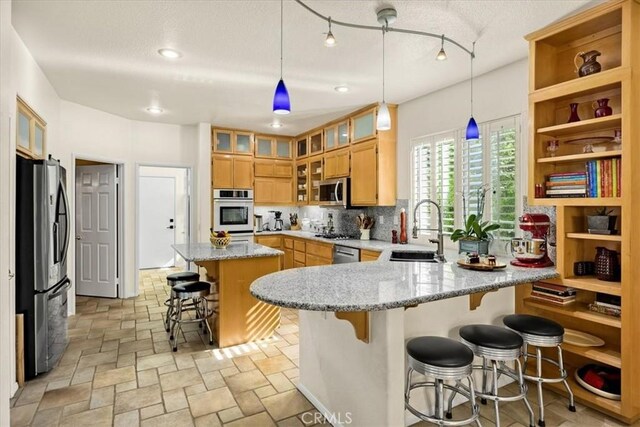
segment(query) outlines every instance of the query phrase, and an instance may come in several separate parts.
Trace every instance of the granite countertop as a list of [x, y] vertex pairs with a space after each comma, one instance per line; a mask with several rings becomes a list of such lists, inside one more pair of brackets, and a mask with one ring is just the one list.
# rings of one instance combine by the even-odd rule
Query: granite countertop
[[279, 256], [285, 254], [282, 251], [257, 244], [244, 242], [232, 243], [225, 249], [217, 249], [209, 242], [204, 243], [178, 244], [172, 246], [177, 253], [187, 261], [191, 262], [204, 261], [215, 261], [233, 259]]
[[[382, 252], [383, 251], [390, 248], [406, 250], [422, 250], [431, 249], [421, 245], [409, 244], [405, 245], [393, 244], [391, 242], [376, 240], [362, 240], [356, 239], [334, 240], [321, 237], [316, 237], [317, 232], [284, 230], [279, 231], [267, 231], [257, 232], [253, 235], [256, 237], [271, 235], [282, 235], [307, 239], [332, 244], [350, 247], [353, 248], [369, 250]], [[435, 250], [435, 245], [432, 249]]]
[[[391, 309], [497, 289], [535, 281], [554, 278], [559, 276], [554, 267], [537, 269], [508, 266], [504, 269], [491, 272], [481, 272], [463, 269], [455, 263], [459, 256], [456, 252], [445, 252], [448, 263], [388, 262], [392, 249], [386, 249], [377, 262], [355, 263], [292, 269], [270, 274], [255, 281], [251, 286], [251, 294], [261, 300], [277, 306], [316, 311], [371, 311]], [[393, 245], [393, 250], [406, 250], [404, 246]], [[509, 259], [499, 257], [498, 261], [508, 263]]]

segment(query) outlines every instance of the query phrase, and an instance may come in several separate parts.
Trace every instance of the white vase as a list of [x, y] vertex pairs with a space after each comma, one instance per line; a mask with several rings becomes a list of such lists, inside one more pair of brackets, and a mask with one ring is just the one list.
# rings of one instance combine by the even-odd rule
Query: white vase
[[360, 240], [370, 240], [370, 229], [361, 229], [360, 231], [361, 233]]

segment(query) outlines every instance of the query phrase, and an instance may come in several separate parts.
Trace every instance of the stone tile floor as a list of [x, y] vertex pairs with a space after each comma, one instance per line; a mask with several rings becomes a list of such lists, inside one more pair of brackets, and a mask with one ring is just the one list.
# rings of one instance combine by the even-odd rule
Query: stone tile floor
[[[169, 426], [276, 426], [287, 427], [311, 425], [322, 419], [312, 405], [295, 387], [298, 376], [298, 343], [297, 310], [283, 310], [282, 323], [273, 339], [225, 349], [212, 349], [195, 324], [185, 325], [177, 354], [171, 351], [163, 324], [167, 291], [165, 275], [177, 270], [163, 269], [140, 272], [140, 297], [127, 300], [77, 297], [76, 315], [69, 319], [70, 343], [58, 366], [49, 373], [27, 383], [11, 401], [11, 426], [17, 426]], [[547, 426], [619, 426], [617, 422], [580, 405], [576, 414], [570, 414], [558, 396], [549, 392], [546, 400]], [[527, 419], [521, 402], [501, 406], [502, 426], [518, 426]], [[495, 425], [491, 407], [482, 407], [483, 426]], [[535, 396], [531, 392], [531, 401], [535, 411]]]

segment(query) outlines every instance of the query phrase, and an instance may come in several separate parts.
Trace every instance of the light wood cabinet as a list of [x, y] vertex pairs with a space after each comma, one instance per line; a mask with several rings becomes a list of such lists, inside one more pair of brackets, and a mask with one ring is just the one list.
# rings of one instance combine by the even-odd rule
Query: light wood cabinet
[[307, 255], [311, 255], [327, 259], [332, 260], [333, 256], [333, 245], [320, 243], [314, 241], [310, 241], [306, 243], [306, 251]]
[[377, 107], [372, 108], [351, 117], [350, 122], [351, 133], [350, 138], [353, 144], [368, 140], [376, 137], [377, 135], [376, 125], [377, 117]]
[[353, 146], [351, 152], [351, 203], [356, 206], [377, 205], [378, 166], [377, 168], [377, 142], [373, 141]]
[[309, 177], [308, 162], [304, 160], [296, 162], [295, 183], [295, 192], [296, 196], [295, 199], [297, 204], [308, 204], [309, 198], [308, 192], [309, 182]]
[[276, 249], [281, 249], [282, 243], [282, 235], [268, 235], [264, 236], [255, 236], [256, 243], [269, 247]]
[[292, 159], [292, 140], [289, 138], [276, 138], [274, 143], [275, 149], [275, 157], [282, 159]]
[[246, 157], [227, 155], [223, 155], [215, 154], [212, 160], [212, 184], [213, 188], [228, 188], [249, 189], [253, 188], [253, 159]]
[[344, 149], [336, 150], [325, 154], [324, 159], [324, 179], [328, 179], [342, 177], [348, 177], [350, 174], [350, 150], [347, 148]]
[[349, 122], [350, 121], [346, 120], [341, 122], [333, 124], [334, 125], [324, 128], [324, 148], [325, 152], [335, 149], [343, 148], [348, 146], [350, 141], [349, 128]]
[[45, 158], [46, 148], [46, 123], [27, 105], [18, 97], [17, 104], [17, 119], [16, 148], [18, 153], [25, 157], [36, 159], [41, 159]]
[[292, 151], [291, 146], [292, 142], [289, 137], [280, 137], [265, 135], [257, 135], [255, 138], [255, 158], [262, 158], [285, 159], [292, 159]]
[[274, 157], [274, 139], [270, 137], [266, 136], [257, 135], [255, 138], [255, 157], [261, 157], [270, 158]]
[[[527, 36], [529, 44], [529, 125], [528, 202], [532, 205], [555, 206], [557, 243], [556, 268], [561, 277], [549, 282], [555, 285], [563, 285], [576, 289], [576, 302], [565, 306], [552, 304], [533, 298], [531, 284], [515, 287], [515, 308], [517, 313], [532, 314], [556, 321], [565, 327], [595, 335], [605, 341], [601, 347], [586, 348], [563, 344], [563, 358], [568, 380], [577, 402], [606, 413], [630, 425], [640, 418], [640, 372], [638, 366], [640, 320], [640, 288], [637, 283], [640, 276], [640, 242], [636, 237], [640, 231], [640, 224], [636, 217], [640, 205], [637, 188], [640, 163], [640, 120], [640, 44], [640, 2], [631, 0], [612, 0], [550, 25]], [[608, 163], [611, 159], [621, 160], [620, 196], [549, 198], [536, 192], [536, 185], [546, 183], [551, 173], [584, 173], [587, 161], [603, 161]], [[586, 390], [574, 380], [575, 370], [590, 363], [620, 368], [621, 384], [620, 400], [604, 399]], [[605, 247], [619, 253], [620, 281], [602, 281], [594, 276], [575, 276], [574, 262], [594, 259], [598, 247]], [[545, 150], [549, 140], [570, 140], [578, 137], [612, 135], [612, 129], [621, 129], [623, 144], [605, 142], [599, 146], [604, 150], [594, 153], [583, 153], [581, 147], [562, 143], [553, 157]], [[618, 215], [619, 235], [596, 235], [587, 233], [586, 217], [602, 206]], [[581, 77], [576, 74], [573, 59], [578, 52], [602, 51], [597, 60], [603, 68], [600, 72]], [[619, 297], [622, 308], [621, 318], [590, 311], [589, 305], [599, 298], [599, 293]], [[593, 118], [592, 101], [607, 97], [614, 112], [611, 116]], [[569, 103], [577, 103], [582, 121], [566, 123]], [[566, 393], [562, 384], [546, 383], [546, 387], [560, 393]]]
[[333, 245], [302, 238], [290, 238], [283, 235], [283, 243], [285, 255], [284, 258], [284, 268], [294, 268], [309, 266], [330, 265], [333, 261]]
[[302, 137], [301, 137], [296, 140], [296, 158], [301, 159], [299, 158], [304, 158], [308, 156], [308, 139], [306, 135]]
[[320, 257], [313, 255], [307, 253], [306, 256], [305, 266], [309, 267], [314, 266], [330, 265], [332, 264], [332, 260]]
[[319, 185], [323, 178], [323, 156], [317, 156], [309, 158], [308, 163], [308, 172], [309, 180], [308, 184], [309, 192], [308, 190], [309, 204], [311, 205], [315, 205], [319, 204]]
[[289, 249], [285, 248], [284, 251], [283, 269], [289, 269], [294, 268], [294, 253], [293, 249]]
[[362, 262], [366, 262], [377, 261], [381, 253], [381, 252], [363, 249], [360, 252], [360, 261]]
[[249, 189], [253, 188], [253, 159], [244, 157], [233, 157], [233, 180], [234, 184], [233, 188]]
[[254, 198], [254, 204], [271, 205], [282, 205], [286, 204], [290, 205], [294, 203], [293, 196], [293, 185], [291, 179], [260, 177], [255, 177]]
[[253, 155], [253, 133], [249, 132], [220, 129], [213, 129], [213, 145], [213, 153], [219, 153], [249, 155]]
[[323, 133], [321, 130], [313, 133], [308, 136], [308, 145], [309, 155], [314, 155], [319, 154], [323, 152]]
[[288, 161], [256, 159], [254, 163], [254, 171], [256, 177], [268, 177], [289, 178], [293, 178], [293, 166], [292, 162]]

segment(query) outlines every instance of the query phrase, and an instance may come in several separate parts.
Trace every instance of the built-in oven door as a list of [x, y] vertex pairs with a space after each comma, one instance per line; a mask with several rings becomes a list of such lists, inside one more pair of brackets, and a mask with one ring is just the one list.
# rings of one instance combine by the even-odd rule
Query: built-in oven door
[[253, 228], [252, 222], [253, 220], [253, 202], [230, 201], [222, 200], [216, 200], [214, 203], [214, 227], [216, 231], [243, 232], [251, 232]]
[[34, 318], [35, 336], [35, 368], [37, 374], [47, 372], [53, 368], [64, 352], [68, 343], [68, 337], [67, 333], [68, 323], [67, 318], [68, 314], [68, 298], [67, 293], [71, 286], [70, 280], [66, 277], [62, 282], [47, 292], [35, 293], [35, 314]]

